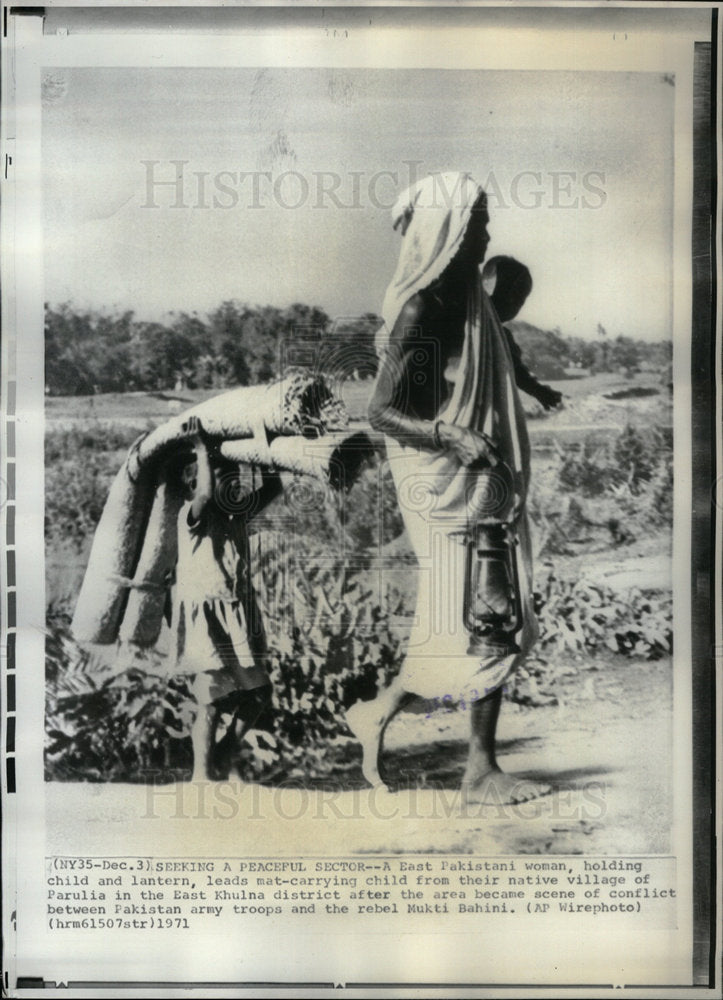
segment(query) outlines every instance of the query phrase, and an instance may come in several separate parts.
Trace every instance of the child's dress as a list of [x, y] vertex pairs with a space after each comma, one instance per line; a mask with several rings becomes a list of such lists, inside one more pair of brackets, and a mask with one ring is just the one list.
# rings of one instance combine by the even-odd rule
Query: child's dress
[[239, 516], [231, 517], [210, 500], [205, 506], [198, 521], [193, 520], [191, 502], [184, 504], [178, 517], [178, 553], [175, 595], [171, 627], [174, 646], [175, 671], [179, 674], [206, 674], [211, 699], [216, 700], [237, 691], [249, 691], [269, 684], [269, 677], [264, 665], [266, 650], [265, 638], [250, 578], [249, 546], [245, 520]]

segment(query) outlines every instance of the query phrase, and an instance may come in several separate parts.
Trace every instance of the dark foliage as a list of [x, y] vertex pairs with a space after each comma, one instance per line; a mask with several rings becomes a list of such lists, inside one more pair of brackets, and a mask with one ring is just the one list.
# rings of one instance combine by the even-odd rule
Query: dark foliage
[[[264, 382], [291, 365], [313, 366], [340, 380], [371, 377], [376, 371], [374, 336], [382, 321], [373, 313], [331, 320], [321, 308], [295, 303], [283, 310], [272, 306], [254, 306], [229, 299], [206, 316], [173, 312], [163, 323], [137, 320], [131, 311], [112, 316], [101, 312], [78, 310], [69, 303], [45, 307], [46, 384], [49, 395], [75, 395], [134, 390], [156, 391], [172, 389], [177, 385], [193, 388], [220, 388]], [[669, 342], [641, 342], [622, 335], [609, 339], [603, 330], [595, 341], [563, 336], [559, 330], [546, 331], [520, 320], [508, 324], [522, 351], [524, 361], [540, 379], [565, 379], [567, 369], [576, 365], [594, 371], [634, 373], [644, 363], [651, 369], [666, 371], [672, 355]]]
[[178, 385], [193, 388], [220, 388], [265, 382], [290, 366], [316, 367], [340, 379], [374, 375], [376, 363], [372, 338], [381, 321], [373, 314], [346, 318], [333, 324], [325, 312], [317, 307], [296, 303], [285, 309], [226, 301], [204, 319], [196, 314], [172, 313], [164, 323], [138, 321], [130, 311], [114, 317], [100, 312], [76, 310], [70, 303], [45, 307], [46, 388], [49, 395], [84, 395], [120, 391], [155, 391], [172, 389]]
[[669, 429], [657, 428], [640, 429], [629, 423], [611, 443], [597, 444], [593, 438], [588, 438], [579, 446], [569, 447], [563, 450], [563, 458], [559, 474], [560, 484], [565, 491], [578, 492], [583, 496], [599, 496], [612, 489], [625, 486], [633, 496], [641, 493], [646, 485], [652, 481], [656, 475], [663, 473], [663, 479], [672, 476], [672, 434]]

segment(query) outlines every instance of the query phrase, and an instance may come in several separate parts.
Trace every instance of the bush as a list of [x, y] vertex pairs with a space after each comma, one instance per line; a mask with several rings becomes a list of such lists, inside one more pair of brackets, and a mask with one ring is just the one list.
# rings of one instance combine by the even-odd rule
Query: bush
[[606, 647], [614, 652], [650, 660], [659, 658], [672, 651], [672, 599], [648, 597], [636, 588], [621, 596], [609, 588], [583, 580], [562, 582], [551, 574], [537, 597], [538, 624], [540, 629], [539, 648], [557, 651], [593, 652]]
[[122, 462], [124, 454], [144, 428], [131, 428], [97, 422], [76, 427], [48, 430], [45, 439], [45, 535], [47, 541], [70, 542], [78, 549], [82, 548], [87, 537], [92, 536], [100, 518], [112, 482]]
[[646, 433], [641, 432], [628, 423], [614, 442], [612, 453], [613, 464], [618, 468], [621, 481], [628, 483], [633, 490], [639, 488], [641, 484], [649, 481], [658, 465], [662, 441], [656, 430], [650, 430]]
[[[271, 548], [256, 568], [255, 581], [263, 617], [273, 629], [268, 636], [273, 705], [266, 731], [247, 732], [240, 760], [245, 777], [263, 777], [271, 767], [292, 776], [327, 774], [330, 746], [349, 737], [343, 710], [357, 700], [370, 698], [397, 674], [404, 654], [406, 634], [404, 599], [390, 593], [381, 603], [365, 584], [364, 574], [348, 573], [343, 564], [320, 561], [312, 551], [300, 554], [292, 565], [291, 587], [282, 586], [279, 563]], [[70, 638], [66, 620], [56, 619], [50, 623], [47, 644], [47, 730], [46, 773], [50, 780], [141, 780], [151, 770], [182, 778], [192, 767], [189, 731], [196, 707], [185, 680], [165, 675], [162, 658], [152, 651], [122, 672], [100, 673]], [[647, 596], [636, 590], [623, 597], [607, 588], [583, 581], [563, 582], [551, 575], [537, 596], [541, 654], [568, 652], [591, 654], [606, 649], [635, 658], [655, 659], [670, 652], [672, 644], [671, 600]], [[541, 691], [552, 668], [532, 658], [523, 679], [507, 694], [515, 700], [533, 704], [548, 703], [521, 691], [531, 685]]]
[[559, 484], [565, 491], [577, 491], [584, 496], [590, 497], [599, 496], [613, 488], [626, 485], [634, 496], [644, 491], [645, 484], [650, 482], [658, 473], [664, 473], [664, 479], [672, 468], [672, 434], [668, 431], [655, 428], [641, 430], [628, 423], [611, 444], [600, 445], [589, 435], [579, 447], [569, 446], [562, 451], [562, 460], [559, 472]]
[[111, 483], [116, 472], [105, 457], [92, 454], [83, 463], [67, 462], [57, 462], [46, 470], [45, 534], [47, 539], [55, 539], [72, 542], [80, 549], [88, 535], [92, 536], [102, 513]]
[[[323, 504], [316, 494], [292, 503], [294, 541], [262, 532], [255, 536], [252, 566], [262, 616], [267, 628], [273, 703], [266, 730], [249, 732], [240, 755], [245, 774], [262, 778], [270, 767], [311, 776], [327, 771], [330, 746], [349, 737], [343, 710], [356, 700], [370, 698], [398, 672], [404, 654], [409, 608], [400, 594], [371, 590], [374, 575], [361, 569], [370, 555], [402, 533], [402, 522], [393, 485], [385, 466], [369, 467], [347, 497], [341, 514], [326, 495]], [[196, 707], [185, 680], [169, 676], [162, 656], [153, 650], [135, 659], [130, 667], [103, 670], [70, 639], [67, 617], [50, 608], [46, 649], [47, 733], [46, 768], [48, 778], [64, 780], [141, 780], [149, 769], [183, 777], [192, 767], [189, 731]], [[669, 651], [672, 639], [670, 602], [632, 592], [626, 599], [603, 587], [582, 582], [565, 584], [550, 576], [538, 597], [542, 653], [569, 650], [589, 654], [605, 649], [649, 660]], [[99, 424], [89, 428], [51, 431], [47, 439], [47, 532], [59, 551], [84, 546], [98, 523], [108, 489], [125, 451], [142, 429]], [[606, 505], [620, 511], [625, 523], [670, 523], [672, 496], [672, 442], [669, 436], [627, 428], [607, 450], [586, 445], [582, 454], [569, 452], [562, 457], [558, 480], [566, 489], [607, 495]], [[530, 510], [546, 516], [549, 542], [560, 529], [552, 514], [560, 507], [555, 470]], [[582, 518], [575, 497], [568, 497], [564, 526]], [[541, 682], [551, 668], [532, 662], [529, 674]], [[555, 497], [549, 510], [543, 501]], [[557, 541], [566, 544], [564, 530]]]
[[45, 461], [46, 467], [58, 461], [72, 460], [78, 463], [85, 457], [85, 453], [106, 453], [127, 450], [139, 435], [150, 426], [138, 426], [130, 427], [121, 425], [113, 421], [102, 422], [83, 419], [80, 425], [47, 429], [45, 437]]
[[254, 561], [254, 583], [263, 620], [267, 622], [271, 676], [273, 691], [273, 733], [280, 758], [286, 766], [303, 765], [303, 774], [321, 769], [330, 742], [348, 733], [344, 720], [343, 710], [359, 699], [371, 698], [398, 672], [404, 652], [405, 627], [395, 622], [405, 613], [404, 599], [396, 594], [377, 595], [366, 583], [366, 574], [349, 569], [339, 557], [329, 558], [328, 550], [299, 547], [288, 564], [289, 573], [283, 580], [278, 560], [269, 555]]
[[285, 507], [278, 507], [265, 513], [255, 524], [273, 529], [280, 519], [286, 518], [289, 528], [303, 544], [317, 544], [325, 547], [328, 552], [347, 552], [353, 555], [356, 567], [366, 566], [384, 547], [404, 532], [404, 525], [397, 499], [394, 484], [386, 463], [368, 464], [361, 472], [357, 481], [347, 493], [338, 493], [305, 477], [297, 481], [298, 488], [287, 489], [284, 501]]
[[68, 690], [68, 683], [54, 690], [49, 688], [46, 706], [46, 778], [60, 780], [111, 781], [145, 781], [148, 771], [182, 772], [192, 766], [190, 748], [185, 740], [193, 717], [194, 704], [183, 681], [167, 681], [139, 670], [128, 670], [99, 679], [90, 674], [76, 679], [75, 689]]
[[[275, 548], [269, 547], [255, 565], [254, 580], [264, 621], [268, 628], [269, 662], [273, 693], [273, 711], [269, 717], [270, 733], [249, 732], [241, 755], [246, 775], [260, 776], [272, 765], [308, 775], [324, 773], [329, 744], [349, 734], [344, 721], [344, 709], [360, 698], [370, 698], [399, 671], [406, 631], [394, 620], [404, 612], [402, 597], [390, 594], [383, 607], [358, 573], [347, 573], [342, 563], [319, 558], [319, 552], [299, 552], [290, 566], [292, 576], [283, 580]], [[51, 617], [46, 648], [46, 771], [48, 778], [67, 780], [139, 780], [147, 770], [162, 770], [170, 776], [188, 771], [192, 765], [188, 732], [197, 707], [184, 680], [168, 676], [160, 655], [152, 651], [136, 660], [131, 668], [105, 676], [93, 670], [92, 661], [71, 639], [66, 618]]]
[[182, 746], [192, 720], [193, 701], [183, 680], [170, 679], [139, 669], [110, 671], [75, 643], [70, 633], [68, 616], [50, 607], [46, 640], [46, 739], [45, 762], [46, 779], [98, 781], [142, 781], [147, 769], [191, 766], [190, 746]]

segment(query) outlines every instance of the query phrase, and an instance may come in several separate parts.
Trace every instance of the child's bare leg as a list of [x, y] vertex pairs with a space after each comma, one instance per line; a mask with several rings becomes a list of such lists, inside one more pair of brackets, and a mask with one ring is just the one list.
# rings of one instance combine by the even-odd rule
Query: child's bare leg
[[[236, 731], [238, 715], [234, 705], [228, 703], [228, 698], [200, 707], [191, 733], [194, 752], [194, 763], [193, 780], [228, 780], [235, 755], [238, 749], [239, 736]], [[233, 716], [223, 736], [217, 739], [222, 714]], [[264, 706], [259, 706], [254, 716], [254, 722]], [[241, 731], [246, 731], [252, 722]]]
[[206, 674], [202, 673], [196, 676], [192, 686], [192, 691], [198, 706], [197, 714], [191, 729], [191, 736], [193, 751], [193, 768], [192, 781], [208, 780], [212, 779], [212, 757], [215, 740], [215, 735], [218, 718], [217, 707], [211, 699], [210, 680]]
[[467, 801], [491, 804], [519, 803], [548, 793], [551, 789], [548, 785], [520, 779], [501, 770], [497, 764], [495, 748], [496, 742], [496, 731], [502, 699], [502, 688], [498, 689], [472, 705], [471, 713], [471, 729], [468, 761], [463, 779], [462, 789]]
[[239, 745], [246, 732], [254, 726], [271, 701], [271, 684], [253, 690], [241, 692], [229, 699], [232, 703], [227, 710], [234, 716], [225, 734], [215, 745], [213, 762], [219, 778], [227, 780], [239, 751]]
[[384, 732], [392, 719], [411, 696], [404, 689], [399, 679], [396, 679], [372, 701], [355, 703], [345, 712], [347, 724], [362, 745], [362, 770], [365, 778], [373, 786], [385, 785], [381, 758]]
[[236, 713], [236, 717], [239, 726], [238, 738], [242, 739], [245, 733], [252, 728], [262, 714], [271, 705], [271, 683], [242, 693], [240, 697]]
[[211, 780], [212, 754], [215, 733], [216, 717], [216, 711], [214, 705], [199, 704], [198, 711], [191, 730], [191, 735], [193, 750], [193, 764], [192, 781]]
[[237, 742], [234, 736], [232, 723], [221, 739], [215, 742], [211, 748], [210, 772], [214, 780], [226, 781], [229, 777], [237, 746]]

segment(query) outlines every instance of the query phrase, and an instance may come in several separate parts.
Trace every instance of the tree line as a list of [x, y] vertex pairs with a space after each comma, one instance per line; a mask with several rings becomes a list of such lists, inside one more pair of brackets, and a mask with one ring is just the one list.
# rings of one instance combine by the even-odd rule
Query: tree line
[[[263, 383], [290, 366], [317, 366], [349, 378], [370, 378], [376, 371], [374, 336], [382, 321], [373, 313], [333, 320], [319, 307], [296, 303], [284, 309], [268, 305], [258, 307], [230, 299], [202, 318], [198, 313], [171, 313], [165, 322], [150, 322], [137, 319], [131, 310], [113, 315], [100, 311], [76, 309], [71, 303], [45, 307], [45, 382], [48, 395], [88, 395], [96, 393], [135, 391], [164, 391], [182, 388], [216, 388]], [[673, 353], [669, 342], [651, 343], [625, 337], [609, 338], [599, 327], [597, 341], [573, 337], [563, 338], [559, 331], [543, 331], [527, 323], [510, 323], [528, 365], [540, 378], [563, 378], [572, 366], [593, 371], [635, 370], [643, 363], [663, 371]]]
[[381, 322], [373, 313], [334, 321], [319, 307], [296, 303], [285, 309], [227, 301], [203, 318], [195, 313], [171, 313], [166, 323], [137, 320], [132, 310], [115, 315], [93, 310], [80, 310], [67, 303], [56, 307], [45, 305], [45, 382], [48, 395], [86, 395], [100, 392], [155, 391], [177, 388], [217, 388], [264, 383], [288, 366], [331, 365], [350, 377], [364, 377], [374, 374], [374, 335]]
[[559, 328], [549, 331], [543, 331], [525, 322], [515, 321], [508, 325], [521, 348], [526, 361], [538, 377], [553, 380], [569, 377], [577, 369], [585, 373], [620, 372], [631, 375], [645, 368], [668, 376], [672, 360], [672, 341], [643, 341], [621, 334], [611, 337], [602, 325], [598, 324], [596, 338], [589, 339], [573, 336], [563, 337]]

